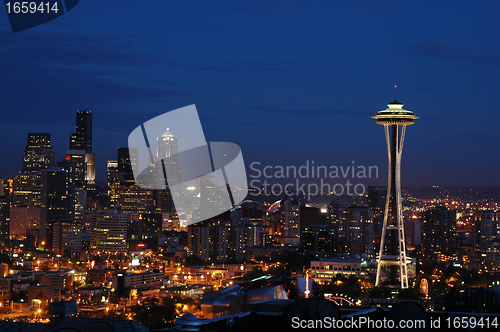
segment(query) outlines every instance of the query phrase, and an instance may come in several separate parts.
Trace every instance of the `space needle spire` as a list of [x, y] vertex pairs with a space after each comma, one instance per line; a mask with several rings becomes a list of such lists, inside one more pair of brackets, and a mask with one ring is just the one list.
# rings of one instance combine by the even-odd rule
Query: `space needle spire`
[[399, 281], [401, 288], [408, 288], [408, 279], [406, 249], [405, 242], [403, 220], [403, 213], [401, 197], [401, 159], [406, 129], [406, 126], [414, 124], [413, 120], [418, 119], [412, 111], [404, 110], [403, 105], [396, 100], [396, 92], [397, 86], [395, 86], [395, 100], [388, 104], [388, 108], [377, 113], [373, 118], [377, 120], [377, 123], [384, 126], [387, 147], [389, 167], [388, 168], [388, 183], [385, 209], [379, 253], [378, 259], [376, 281], [375, 286], [380, 286], [381, 282], [381, 272], [383, 266], [389, 266], [389, 274], [387, 280], [390, 285], [395, 285]]

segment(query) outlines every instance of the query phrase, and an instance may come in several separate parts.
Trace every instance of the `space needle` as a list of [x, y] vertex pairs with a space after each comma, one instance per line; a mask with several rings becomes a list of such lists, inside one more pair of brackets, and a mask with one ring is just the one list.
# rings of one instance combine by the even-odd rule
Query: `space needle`
[[378, 259], [376, 280], [375, 287], [380, 286], [381, 282], [381, 272], [383, 266], [389, 266], [389, 275], [387, 279], [392, 286], [397, 284], [398, 276], [399, 271], [399, 281], [402, 289], [408, 288], [408, 281], [407, 262], [403, 221], [403, 213], [401, 197], [401, 159], [406, 129], [406, 126], [414, 124], [413, 120], [418, 119], [413, 112], [403, 109], [403, 105], [397, 101], [395, 96], [395, 100], [389, 104], [387, 109], [379, 111], [373, 118], [377, 120], [377, 124], [384, 125], [388, 156], [388, 181], [385, 210]]

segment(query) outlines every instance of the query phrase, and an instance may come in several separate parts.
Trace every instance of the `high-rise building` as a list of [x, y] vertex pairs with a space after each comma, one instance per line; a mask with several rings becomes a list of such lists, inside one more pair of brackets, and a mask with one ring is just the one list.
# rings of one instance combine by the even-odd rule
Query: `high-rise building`
[[477, 265], [482, 272], [486, 272], [499, 271], [500, 261], [500, 211], [484, 210], [486, 211], [477, 211], [474, 217], [474, 221], [472, 229], [473, 239], [473, 263]]
[[126, 148], [118, 147], [118, 171], [123, 173], [123, 182], [130, 185], [134, 184], [134, 176], [133, 169], [139, 166], [135, 163], [138, 157], [138, 148]]
[[329, 225], [336, 229], [339, 237], [345, 237], [345, 226], [343, 212], [347, 208], [349, 204], [345, 202], [340, 199], [337, 199], [332, 201], [329, 205], [327, 209], [327, 220], [329, 223]]
[[95, 166], [96, 168], [95, 161], [95, 154], [93, 153], [86, 153], [85, 156], [85, 184], [86, 184], [90, 185], [95, 184]]
[[41, 172], [44, 170], [55, 166], [55, 152], [51, 145], [50, 137], [50, 133], [28, 133], [28, 142], [24, 152], [24, 166], [22, 172], [28, 175], [32, 179], [21, 179], [24, 195], [29, 198], [28, 187], [31, 184], [31, 195], [34, 205], [40, 205]]
[[78, 250], [82, 249], [82, 228], [81, 224], [76, 222], [72, 220], [59, 220], [54, 223], [53, 229], [53, 251], [59, 254], [64, 255], [66, 250]]
[[[404, 233], [402, 201], [401, 200], [401, 181], [400, 183], [401, 160], [406, 127], [413, 124], [413, 120], [418, 119], [412, 111], [404, 110], [403, 105], [395, 99], [392, 103], [388, 104], [388, 108], [377, 113], [373, 118], [377, 120], [377, 124], [384, 125], [389, 165], [389, 171], [386, 204], [384, 215], [377, 268], [376, 282], [375, 286], [381, 286], [381, 272], [383, 266], [388, 266], [389, 270], [389, 274], [388, 283], [394, 285], [398, 283], [398, 274], [401, 288], [408, 288], [408, 274], [407, 265], [410, 261], [406, 255], [406, 247]], [[386, 237], [389, 243], [386, 244]]]
[[107, 160], [107, 176], [108, 198], [108, 206], [111, 210], [117, 208], [119, 200], [119, 194], [120, 184], [123, 178], [123, 174], [118, 171], [118, 161], [114, 160]]
[[0, 241], [4, 241], [9, 239], [10, 234], [10, 197], [6, 195], [1, 195], [0, 198]]
[[12, 196], [11, 194], [12, 205], [15, 207], [24, 207], [29, 206], [34, 204], [33, 195], [33, 189], [34, 185], [33, 180], [33, 176], [27, 172], [22, 171], [18, 174], [13, 176], [12, 181]]
[[121, 184], [120, 186], [119, 209], [120, 213], [128, 214], [137, 212], [154, 211], [154, 197], [153, 195], [154, 191], [149, 189], [145, 189], [134, 184], [129, 186]]
[[197, 179], [198, 183], [200, 204], [198, 209], [193, 213], [197, 214], [201, 212], [202, 213], [193, 218], [195, 219], [202, 220], [201, 214], [209, 215], [218, 215], [224, 212], [229, 203], [231, 204], [228, 200], [226, 193], [216, 184], [215, 177], [208, 175], [201, 178]]
[[374, 244], [373, 219], [373, 211], [367, 206], [351, 205], [345, 209], [343, 214], [344, 216], [345, 232], [344, 241], [351, 243], [351, 255], [366, 253], [369, 257], [373, 256], [374, 251], [373, 242]]
[[48, 248], [52, 248], [53, 225], [58, 221], [70, 219], [70, 213], [69, 194], [67, 182], [67, 171], [60, 168], [52, 168], [41, 172], [41, 208], [40, 231], [39, 242], [45, 242]]
[[384, 216], [386, 200], [387, 200], [387, 186], [368, 186], [368, 206], [373, 210], [374, 230], [374, 236], [376, 239], [380, 239], [382, 231]]
[[70, 139], [70, 150], [83, 150], [88, 154], [92, 153], [92, 115], [91, 111], [85, 110], [77, 110], [76, 127], [76, 133], [71, 134]]
[[91, 111], [85, 110], [77, 110], [76, 125], [76, 133], [70, 134], [70, 150], [79, 150], [83, 151], [83, 179], [82, 183], [87, 184], [95, 184], [95, 154], [92, 153], [92, 115]]
[[157, 140], [157, 155], [159, 159], [164, 159], [164, 165], [166, 175], [167, 173], [168, 181], [169, 185], [172, 185], [181, 183], [181, 171], [177, 154], [178, 154], [178, 138], [173, 135], [167, 127], [166, 130]]
[[300, 203], [297, 197], [292, 196], [283, 202], [283, 228], [282, 237], [287, 239], [291, 239], [290, 244], [298, 245], [299, 241], [300, 233]]
[[68, 172], [68, 183], [74, 185], [78, 187], [83, 187], [85, 179], [85, 150], [66, 150], [66, 154], [63, 161], [58, 162], [58, 166], [64, 169]]
[[423, 258], [429, 261], [436, 261], [439, 254], [448, 255], [456, 254], [458, 247], [458, 243], [456, 217], [456, 211], [450, 210], [443, 206], [442, 206], [424, 212], [422, 244]]
[[86, 163], [86, 155], [84, 150], [66, 150], [66, 155], [63, 161], [58, 162], [59, 167], [67, 172], [66, 181], [67, 179], [68, 200], [68, 204], [70, 219], [80, 224], [83, 222], [83, 213], [86, 207], [87, 193], [85, 189], [86, 179], [85, 181]]
[[116, 210], [108, 210], [101, 212], [94, 212], [89, 215], [90, 223], [90, 249], [103, 253], [123, 253], [127, 251], [127, 215], [123, 214], [118, 214]]

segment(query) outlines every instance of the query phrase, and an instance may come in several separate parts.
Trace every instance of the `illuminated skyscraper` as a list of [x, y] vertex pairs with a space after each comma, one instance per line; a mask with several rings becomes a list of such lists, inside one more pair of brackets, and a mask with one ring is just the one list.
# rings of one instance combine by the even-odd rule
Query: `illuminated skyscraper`
[[133, 168], [137, 167], [137, 165], [131, 162], [138, 160], [138, 148], [126, 148], [118, 147], [118, 172], [121, 172], [123, 174], [122, 183], [123, 184], [133, 185], [135, 183], [134, 178]]
[[70, 150], [85, 150], [85, 153], [92, 153], [92, 115], [91, 111], [85, 110], [77, 110], [76, 133], [71, 134], [70, 139]]
[[53, 229], [55, 222], [70, 219], [70, 209], [68, 193], [67, 171], [60, 168], [52, 168], [41, 172], [41, 207], [40, 230], [40, 242], [46, 242], [47, 248], [52, 248]]
[[[32, 197], [33, 203], [35, 205], [40, 205], [41, 172], [44, 170], [55, 166], [55, 152], [51, 145], [50, 137], [50, 133], [28, 133], [28, 143], [24, 152], [24, 167], [22, 173], [27, 174], [30, 179], [20, 179], [20, 183], [23, 183], [23, 194], [26, 197]], [[28, 193], [29, 189], [26, 185], [31, 185], [31, 195]]]
[[345, 241], [351, 243], [351, 255], [366, 253], [369, 257], [373, 257], [374, 248], [373, 247], [374, 240], [373, 221], [373, 211], [367, 206], [351, 205], [345, 209], [343, 213], [345, 228]]
[[0, 195], [0, 241], [4, 241], [9, 239], [10, 221], [10, 197], [6, 195], [2, 195], [1, 197]]
[[500, 260], [500, 211], [484, 210], [481, 211], [476, 211], [474, 218], [472, 231], [473, 237], [473, 263], [480, 268], [480, 272], [491, 272], [500, 270], [499, 264]]
[[85, 184], [95, 184], [95, 154], [92, 153], [92, 115], [91, 111], [85, 110], [77, 110], [76, 129], [76, 133], [70, 134], [70, 150], [84, 150], [85, 161], [84, 172]]
[[120, 176], [118, 169], [118, 161], [114, 160], [107, 160], [107, 168], [108, 190], [108, 208], [114, 209], [117, 204], [119, 200], [119, 193], [120, 183], [123, 176]]
[[[389, 265], [389, 271], [388, 282], [392, 285], [396, 284], [398, 275], [398, 266], [399, 268], [399, 281], [402, 288], [408, 288], [408, 279], [406, 249], [405, 242], [403, 222], [403, 214], [401, 196], [400, 168], [404, 139], [407, 125], [414, 124], [413, 120], [418, 118], [412, 111], [404, 110], [402, 104], [395, 100], [392, 103], [388, 104], [388, 108], [379, 112], [371, 118], [377, 119], [377, 123], [384, 126], [387, 146], [389, 166], [387, 194], [378, 261], [375, 287], [381, 285], [381, 274], [382, 266]], [[390, 242], [386, 246], [386, 237]]]
[[169, 185], [181, 183], [181, 171], [179, 166], [178, 153], [178, 138], [173, 135], [167, 127], [165, 132], [157, 139], [157, 154], [159, 159], [165, 159], [164, 163], [164, 167], [168, 177], [168, 181]]
[[67, 179], [68, 201], [68, 208], [70, 212], [70, 219], [80, 224], [83, 222], [83, 213], [86, 203], [86, 191], [84, 185], [86, 183], [85, 178], [86, 157], [87, 155], [84, 150], [66, 150], [66, 155], [63, 161], [58, 162], [58, 166], [67, 172], [66, 181]]
[[327, 210], [328, 214], [327, 221], [328, 219], [330, 225], [336, 229], [339, 237], [345, 237], [345, 227], [344, 218], [343, 214], [345, 209], [347, 208], [349, 204], [345, 202], [340, 199], [337, 199], [332, 201], [329, 205]]

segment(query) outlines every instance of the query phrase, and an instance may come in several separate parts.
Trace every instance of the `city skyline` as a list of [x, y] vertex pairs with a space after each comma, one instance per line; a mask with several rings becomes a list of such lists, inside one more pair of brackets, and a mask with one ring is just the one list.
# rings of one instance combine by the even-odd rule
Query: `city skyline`
[[[354, 0], [350, 2], [258, 0], [204, 2], [65, 0], [55, 3], [49, 16], [48, 2], [14, 2], [10, 15], [0, 16], [0, 109], [0, 329], [52, 330], [57, 329], [158, 331], [196, 330], [275, 331], [309, 322], [328, 329], [319, 318], [323, 317], [344, 325], [367, 317], [377, 329], [393, 329], [385, 322], [418, 323], [431, 328], [476, 328], [497, 329], [500, 315], [500, 194], [499, 113], [500, 27], [498, 2], [415, 2]], [[32, 24], [61, 15], [45, 24], [14, 33], [17, 20], [30, 20]]]
[[[201, 109], [200, 115], [209, 141], [232, 141], [242, 147], [247, 165], [255, 160], [267, 165], [300, 165], [307, 159], [326, 165], [348, 165], [354, 160], [357, 164], [385, 166], [383, 142], [370, 139], [378, 133], [366, 117], [372, 113], [374, 105], [384, 105], [392, 99], [391, 86], [399, 85], [398, 98], [424, 118], [411, 133], [405, 150], [409, 152], [402, 165], [404, 185], [448, 185], [499, 186], [496, 122], [500, 121], [496, 107], [499, 70], [496, 13], [498, 4], [458, 4], [452, 7], [430, 2], [406, 4], [390, 1], [375, 5], [363, 0], [347, 4], [298, 2], [246, 3], [237, 5], [227, 2], [216, 4], [198, 2], [194, 5], [156, 3], [154, 13], [137, 3], [117, 7], [110, 3], [86, 1], [55, 21], [12, 35], [6, 15], [0, 21], [1, 43], [4, 56], [0, 77], [6, 86], [0, 93], [3, 103], [0, 145], [6, 157], [0, 165], [0, 174], [9, 178], [21, 168], [20, 152], [24, 146], [26, 132], [50, 132], [59, 161], [67, 148], [67, 136], [74, 132], [74, 111], [86, 108], [94, 113], [93, 151], [96, 155], [96, 181], [105, 182], [106, 161], [115, 159], [115, 148], [126, 146], [126, 135], [137, 125], [159, 114], [194, 103]], [[386, 181], [381, 177], [378, 182], [369, 184], [380, 185]]]

